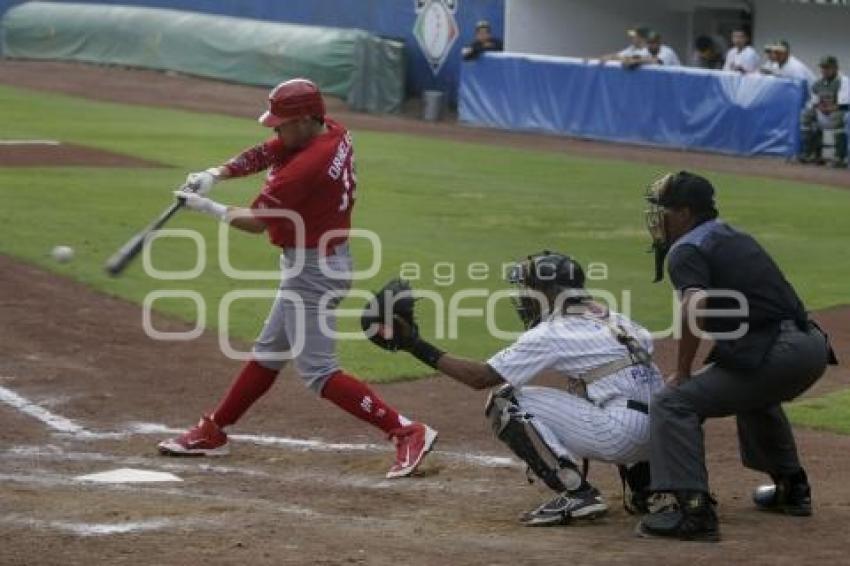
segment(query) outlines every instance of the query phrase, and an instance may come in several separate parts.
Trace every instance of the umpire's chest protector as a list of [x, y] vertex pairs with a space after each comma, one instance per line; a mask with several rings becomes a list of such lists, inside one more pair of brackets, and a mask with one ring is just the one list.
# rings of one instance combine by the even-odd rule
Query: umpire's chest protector
[[705, 320], [705, 329], [711, 333], [734, 333], [745, 324], [746, 332], [738, 338], [717, 338], [708, 360], [732, 369], [753, 369], [759, 367], [779, 334], [781, 320], [793, 320], [803, 327], [807, 317], [804, 307], [793, 288], [770, 256], [752, 236], [738, 230], [719, 220], [712, 220], [698, 225], [675, 243], [670, 252], [668, 267], [671, 279], [678, 290], [694, 287], [701, 288], [709, 292], [707, 303], [709, 313]]

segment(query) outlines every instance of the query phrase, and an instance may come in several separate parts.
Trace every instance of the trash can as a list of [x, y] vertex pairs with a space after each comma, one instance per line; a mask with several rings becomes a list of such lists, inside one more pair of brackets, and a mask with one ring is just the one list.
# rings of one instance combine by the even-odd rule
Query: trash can
[[423, 120], [432, 122], [441, 120], [444, 104], [444, 94], [442, 91], [430, 90], [423, 91], [423, 113], [422, 118]]

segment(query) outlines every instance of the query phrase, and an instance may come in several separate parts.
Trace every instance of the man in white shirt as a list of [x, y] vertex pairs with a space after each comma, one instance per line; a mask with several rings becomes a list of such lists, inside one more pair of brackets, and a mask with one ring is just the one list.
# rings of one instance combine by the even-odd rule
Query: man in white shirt
[[745, 29], [741, 28], [733, 31], [731, 37], [733, 46], [727, 53], [723, 69], [744, 74], [751, 73], [755, 73], [759, 71], [760, 58], [755, 49], [750, 44], [750, 38], [748, 33]]
[[762, 68], [762, 73], [783, 77], [798, 79], [806, 82], [807, 91], [814, 83], [817, 80], [813, 72], [799, 59], [792, 55], [789, 43], [783, 40], [767, 45], [765, 49], [770, 51], [772, 55], [772, 61]]
[[641, 59], [648, 56], [648, 51], [646, 46], [647, 38], [651, 30], [644, 26], [637, 26], [626, 31], [630, 41], [630, 45], [618, 52], [604, 55], [598, 60], [603, 64], [609, 61], [619, 61], [626, 63], [635, 59]]
[[680, 59], [673, 49], [662, 43], [662, 38], [660, 33], [653, 30], [648, 34], [647, 41], [647, 45], [648, 57], [642, 62], [645, 64], [655, 64], [667, 66], [681, 66]]
[[[663, 380], [651, 357], [653, 346], [651, 334], [638, 324], [594, 301], [584, 287], [585, 276], [580, 265], [567, 255], [545, 251], [514, 264], [507, 280], [517, 287], [514, 304], [527, 330], [515, 342], [485, 362], [458, 357], [432, 346], [419, 335], [411, 307], [401, 309], [405, 296], [388, 298], [393, 310], [376, 306], [385, 289], [368, 305], [361, 323], [371, 341], [390, 351], [403, 350], [440, 372], [474, 389], [492, 389], [484, 412], [497, 438], [508, 446], [544, 484], [557, 493], [553, 499], [524, 514], [519, 521], [526, 526], [552, 526], [599, 517], [608, 509], [598, 490], [588, 483], [578, 464], [584, 459], [617, 464], [632, 493], [626, 510], [646, 512], [648, 507], [649, 405], [652, 395], [662, 388]], [[548, 386], [530, 386], [545, 374]]]

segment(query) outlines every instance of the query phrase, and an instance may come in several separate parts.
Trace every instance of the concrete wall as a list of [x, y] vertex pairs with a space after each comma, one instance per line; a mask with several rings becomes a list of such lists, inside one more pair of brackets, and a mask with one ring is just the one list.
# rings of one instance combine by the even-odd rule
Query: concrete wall
[[672, 46], [683, 60], [687, 54], [688, 40], [689, 10], [688, 1], [684, 2], [686, 10], [676, 9], [675, 5], [683, 3], [662, 0], [506, 0], [505, 26], [506, 30], [506, 49], [510, 51], [583, 57], [592, 57], [622, 49], [629, 43], [624, 31], [636, 24], [647, 24], [662, 33], [666, 43]]
[[[817, 72], [818, 59], [825, 54], [836, 54], [845, 72], [850, 74], [850, 7], [794, 3], [783, 0], [506, 0], [505, 14], [506, 48], [511, 51], [584, 57], [591, 57], [621, 49], [628, 43], [623, 30], [639, 22], [655, 28], [665, 36], [665, 41], [675, 48], [683, 62], [688, 63], [693, 37], [723, 26], [706, 12], [727, 10], [726, 14], [734, 18], [735, 10], [752, 10], [754, 46], [760, 51], [764, 44], [775, 39], [787, 39], [791, 44], [793, 53]], [[694, 19], [696, 10], [709, 20]]]
[[792, 53], [806, 63], [818, 75], [817, 65], [820, 57], [826, 54], [832, 54], [837, 57], [844, 73], [850, 73], [850, 7], [842, 6], [788, 4], [777, 0], [754, 0], [754, 43], [760, 50], [766, 42], [778, 39], [787, 39], [791, 45]]

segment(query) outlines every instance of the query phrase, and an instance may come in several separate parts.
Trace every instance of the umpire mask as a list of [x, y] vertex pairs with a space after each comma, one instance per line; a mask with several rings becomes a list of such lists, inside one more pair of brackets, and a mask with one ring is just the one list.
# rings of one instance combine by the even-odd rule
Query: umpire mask
[[669, 221], [668, 210], [688, 209], [693, 217], [694, 226], [706, 221], [717, 218], [718, 214], [714, 199], [715, 190], [711, 183], [705, 178], [687, 171], [667, 174], [653, 182], [647, 190], [646, 197], [650, 207], [645, 212], [647, 228], [652, 238], [652, 250], [655, 256], [655, 283], [663, 279], [664, 260], [676, 238], [683, 234], [677, 234], [683, 227]]
[[663, 278], [664, 262], [670, 247], [664, 222], [664, 208], [661, 204], [663, 194], [675, 174], [669, 173], [657, 179], [648, 187], [645, 195], [649, 206], [645, 211], [646, 226], [652, 239], [650, 251], [654, 254], [655, 268], [655, 277], [653, 282], [660, 282]]

